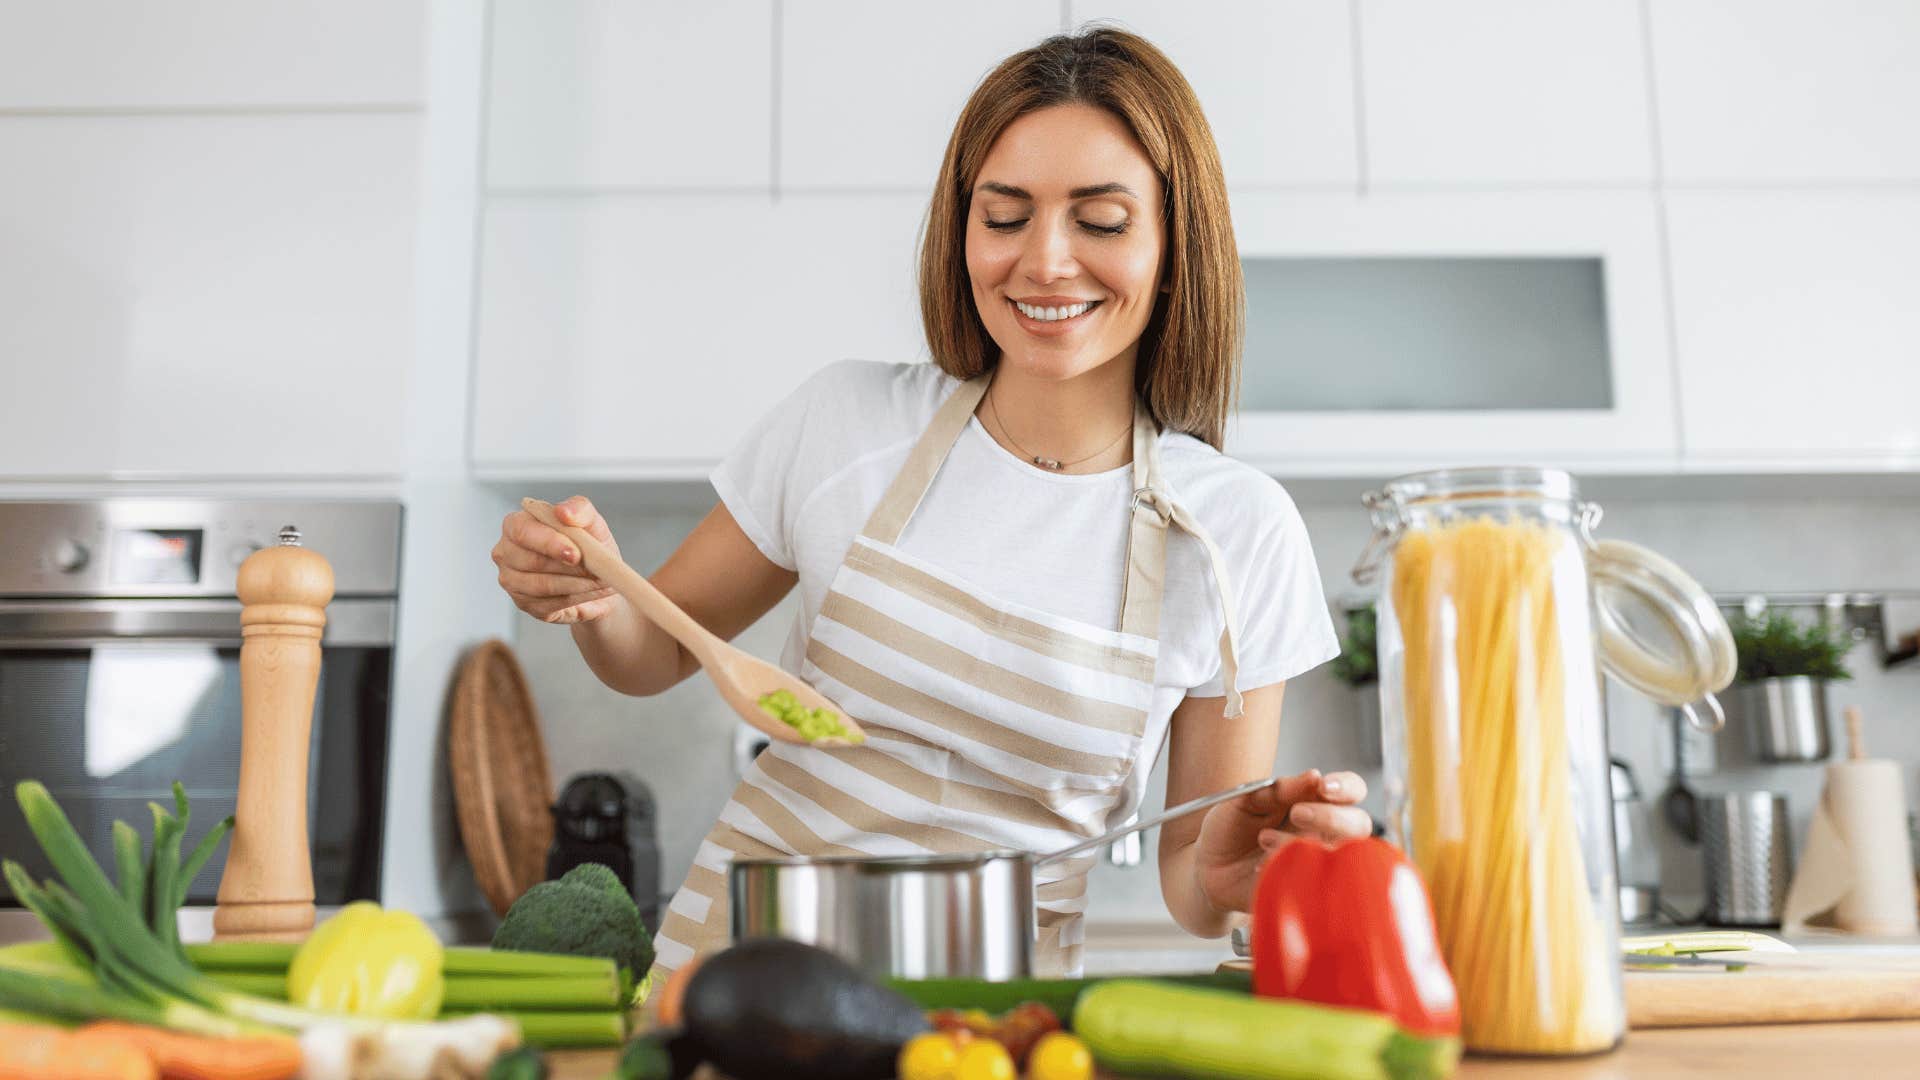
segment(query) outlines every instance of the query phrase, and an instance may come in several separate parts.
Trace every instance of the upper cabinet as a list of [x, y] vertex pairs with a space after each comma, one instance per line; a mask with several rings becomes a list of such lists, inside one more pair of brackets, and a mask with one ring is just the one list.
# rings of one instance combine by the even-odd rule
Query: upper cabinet
[[1512, 458], [1573, 467], [1650, 471], [1673, 467], [1677, 445], [1656, 206], [1649, 193], [1501, 193], [1347, 196], [1241, 195], [1234, 206], [1250, 307], [1241, 417], [1229, 434], [1229, 452], [1277, 473], [1374, 473]]
[[763, 198], [718, 195], [649, 198], [509, 200], [489, 210], [483, 244], [474, 405], [475, 465], [488, 476], [701, 478], [761, 417], [817, 369], [842, 358], [906, 362], [925, 358], [915, 287], [914, 251], [924, 199], [912, 195], [794, 196], [773, 205]]
[[1357, 0], [1367, 179], [1373, 185], [1643, 186], [1653, 179], [1652, 140], [1640, 5], [1626, 0], [1448, 0]]
[[487, 184], [495, 190], [525, 188], [766, 188], [771, 184], [774, 4], [767, 0], [705, 0], [694, 4], [597, 0], [497, 0], [493, 5], [488, 87]]
[[421, 64], [424, 53], [425, 3], [385, 0], [170, 0], [166, 3], [126, 3], [121, 0], [0, 0], [0, 109], [78, 110], [419, 104], [422, 94]]
[[0, 473], [10, 477], [212, 477], [258, 475], [393, 475], [399, 473], [403, 379], [412, 345], [413, 166], [417, 124], [413, 116], [0, 118], [0, 251], [0, 288], [10, 299], [0, 330], [8, 387], [0, 400]]
[[0, 292], [8, 297], [0, 334], [7, 389], [0, 396], [0, 478], [81, 480], [395, 476], [401, 469], [406, 376], [415, 338], [413, 298], [424, 4], [360, 0], [259, 4], [236, 0], [191, 0], [163, 5], [0, 1]]
[[1006, 57], [1061, 30], [1061, 6], [1032, 0], [973, 0], [964, 4], [879, 0], [808, 0], [781, 5], [777, 91], [778, 137], [778, 184], [782, 189], [885, 188], [924, 192], [932, 186], [958, 113], [980, 80]]
[[1265, 187], [1332, 187], [1350, 191], [1357, 185], [1359, 151], [1355, 120], [1355, 83], [1352, 10], [1348, 0], [1192, 0], [1177, 5], [1151, 0], [1081, 0], [1070, 5], [1073, 24], [1096, 20], [1113, 23], [1142, 35], [1165, 51], [1193, 86], [1215, 136], [1229, 185], [1238, 190]]
[[1672, 185], [1744, 185], [1772, 183], [1920, 181], [1920, 4], [1910, 0], [1854, 0], [1841, 4], [1810, 0], [1659, 0], [1648, 5], [1665, 177]]
[[1688, 455], [1709, 466], [1716, 461], [1779, 460], [1816, 467], [1905, 468], [1920, 466], [1920, 226], [1920, 191], [1868, 190], [1847, 192], [1679, 192], [1667, 196], [1675, 311]]

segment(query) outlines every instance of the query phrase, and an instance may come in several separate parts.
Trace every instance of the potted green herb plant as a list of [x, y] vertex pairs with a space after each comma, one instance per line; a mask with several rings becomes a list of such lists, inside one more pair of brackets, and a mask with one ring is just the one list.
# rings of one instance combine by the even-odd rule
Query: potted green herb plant
[[1345, 610], [1346, 631], [1343, 637], [1341, 654], [1330, 663], [1335, 676], [1355, 689], [1359, 713], [1360, 746], [1363, 766], [1377, 766], [1382, 763], [1381, 730], [1379, 710], [1376, 610], [1370, 604]]
[[1759, 760], [1770, 762], [1809, 762], [1827, 759], [1831, 746], [1828, 701], [1828, 684], [1851, 677], [1844, 660], [1853, 643], [1848, 635], [1816, 622], [1804, 622], [1783, 611], [1773, 611], [1760, 618], [1736, 617], [1731, 623], [1738, 659], [1738, 700], [1748, 751]]

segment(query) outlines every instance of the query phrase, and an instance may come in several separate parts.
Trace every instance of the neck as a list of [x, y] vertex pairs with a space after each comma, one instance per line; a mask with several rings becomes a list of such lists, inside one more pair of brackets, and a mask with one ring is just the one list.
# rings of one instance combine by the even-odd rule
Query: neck
[[1099, 472], [1131, 461], [1132, 442], [1122, 434], [1131, 430], [1135, 398], [1132, 358], [1123, 357], [1066, 380], [1040, 379], [1003, 363], [996, 372], [989, 394], [980, 411], [990, 420], [986, 428], [1005, 449], [1026, 459], [1035, 455], [1071, 464], [1058, 471], [1069, 473]]

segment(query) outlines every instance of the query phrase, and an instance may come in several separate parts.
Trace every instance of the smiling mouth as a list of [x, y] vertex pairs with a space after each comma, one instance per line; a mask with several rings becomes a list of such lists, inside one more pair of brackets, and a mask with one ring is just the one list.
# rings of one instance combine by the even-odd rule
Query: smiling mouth
[[1088, 314], [1099, 306], [1103, 301], [1087, 301], [1073, 304], [1057, 306], [1039, 306], [1026, 304], [1009, 299], [1008, 303], [1026, 318], [1039, 322], [1056, 323], [1068, 322]]

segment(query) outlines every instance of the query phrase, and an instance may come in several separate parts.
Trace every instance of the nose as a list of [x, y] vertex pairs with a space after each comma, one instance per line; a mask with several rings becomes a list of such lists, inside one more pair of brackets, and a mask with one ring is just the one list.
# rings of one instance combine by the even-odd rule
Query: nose
[[1077, 272], [1077, 263], [1074, 257], [1068, 227], [1064, 222], [1028, 229], [1021, 260], [1021, 273], [1034, 284], [1043, 284], [1071, 277]]

